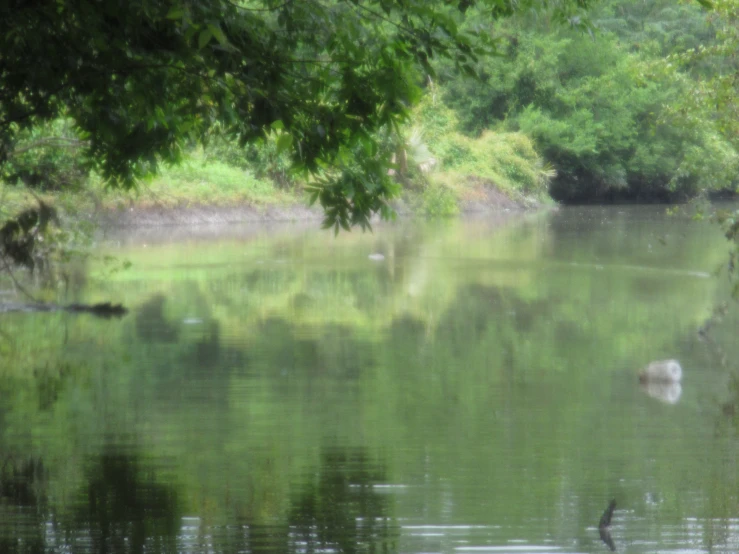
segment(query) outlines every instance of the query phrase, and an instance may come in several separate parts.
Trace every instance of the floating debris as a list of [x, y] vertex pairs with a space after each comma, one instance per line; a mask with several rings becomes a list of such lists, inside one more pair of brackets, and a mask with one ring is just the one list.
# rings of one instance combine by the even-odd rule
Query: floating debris
[[682, 369], [680, 364], [677, 360], [669, 359], [652, 362], [639, 372], [639, 381], [644, 392], [651, 397], [668, 404], [676, 404], [679, 400], [681, 396], [682, 390], [680, 382], [682, 378]]
[[682, 369], [680, 364], [677, 360], [672, 359], [652, 362], [638, 374], [640, 383], [679, 383], [682, 378]]
[[120, 304], [113, 304], [108, 302], [91, 305], [83, 304], [71, 304], [66, 306], [62, 306], [61, 309], [70, 312], [78, 312], [89, 313], [104, 318], [117, 317], [121, 317], [127, 314], [128, 310]]

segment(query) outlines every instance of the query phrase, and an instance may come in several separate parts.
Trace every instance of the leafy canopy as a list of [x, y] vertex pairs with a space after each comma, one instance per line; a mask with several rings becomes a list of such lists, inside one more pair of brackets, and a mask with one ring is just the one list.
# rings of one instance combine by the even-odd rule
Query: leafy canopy
[[[208, 129], [218, 123], [245, 145], [271, 132], [279, 133], [278, 147], [290, 153], [294, 166], [312, 176], [312, 197], [325, 207], [328, 226], [366, 225], [372, 212], [389, 213], [386, 202], [394, 192], [377, 133], [395, 131], [418, 96], [423, 72], [432, 73], [430, 59], [441, 56], [450, 60], [463, 72], [474, 73], [472, 62], [495, 45], [483, 28], [458, 25], [463, 13], [472, 7], [488, 19], [511, 13], [515, 6], [526, 8], [527, 2], [510, 0], [272, 0], [74, 0], [10, 0], [0, 3], [0, 165], [13, 157], [13, 146], [19, 131], [60, 116], [71, 117], [83, 135], [87, 163], [115, 186], [132, 187], [136, 179], [156, 171], [159, 162], [179, 162], [184, 145], [205, 141]], [[530, 1], [528, 5], [546, 6], [558, 15], [576, 21], [587, 0]]]
[[634, 0], [609, 0], [600, 3], [590, 14], [599, 32], [594, 41], [587, 35], [529, 17], [496, 22], [495, 33], [503, 38], [499, 47], [509, 55], [483, 59], [476, 65], [483, 78], [481, 83], [463, 79], [443, 61], [438, 65], [446, 100], [457, 110], [463, 130], [474, 135], [492, 127], [520, 131], [534, 138], [543, 155], [558, 171], [549, 192], [556, 200], [569, 202], [629, 200], [671, 200], [695, 196], [701, 190], [725, 190], [735, 185], [739, 161], [736, 146], [718, 131], [724, 117], [716, 118], [696, 98], [693, 84], [719, 72], [728, 62], [719, 65], [695, 58], [681, 68], [666, 61], [664, 55], [698, 47], [715, 34], [711, 18], [697, 3], [678, 3], [671, 0], [656, 0], [646, 3]]

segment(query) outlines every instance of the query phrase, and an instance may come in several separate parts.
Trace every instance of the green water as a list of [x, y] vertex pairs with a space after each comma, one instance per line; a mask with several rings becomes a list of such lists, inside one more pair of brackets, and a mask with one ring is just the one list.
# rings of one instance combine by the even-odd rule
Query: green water
[[[70, 313], [0, 315], [0, 552], [365, 553], [608, 552], [596, 527], [610, 499], [618, 501], [611, 532], [618, 552], [736, 552], [739, 548], [739, 417], [734, 415], [737, 318], [732, 311], [706, 342], [696, 332], [726, 293], [725, 279], [710, 276], [728, 250], [717, 227], [665, 215], [663, 207], [575, 208], [510, 222], [401, 223], [337, 237], [309, 226], [153, 230], [107, 237], [99, 251], [134, 263], [129, 270], [112, 271], [94, 262], [72, 275], [65, 301], [120, 301], [131, 309], [126, 317], [107, 321]], [[652, 360], [677, 358], [685, 369], [682, 389], [648, 393], [638, 385], [637, 370]]]

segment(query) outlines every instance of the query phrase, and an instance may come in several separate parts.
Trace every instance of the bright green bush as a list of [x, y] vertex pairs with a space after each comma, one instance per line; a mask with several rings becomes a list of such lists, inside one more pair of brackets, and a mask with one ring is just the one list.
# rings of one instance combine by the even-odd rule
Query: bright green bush
[[457, 196], [453, 190], [446, 185], [438, 182], [435, 182], [428, 185], [424, 190], [421, 197], [421, 211], [424, 215], [432, 217], [444, 217], [456, 215], [459, 211]]
[[442, 95], [431, 89], [414, 110], [413, 123], [419, 127], [430, 152], [437, 162], [433, 182], [453, 182], [461, 186], [470, 178], [481, 179], [503, 190], [542, 197], [546, 194], [548, 184], [555, 174], [545, 163], [534, 147], [532, 140], [523, 133], [486, 131], [474, 139], [459, 132], [460, 123], [455, 112], [441, 100]]
[[[462, 184], [470, 178], [482, 180], [510, 193], [520, 193], [541, 197], [546, 195], [548, 183], [555, 174], [546, 165], [536, 151], [531, 140], [521, 133], [499, 132], [487, 131], [478, 138], [470, 138], [458, 133], [451, 134], [438, 146], [441, 163], [441, 172], [434, 177], [438, 181], [446, 180]], [[434, 152], [436, 145], [430, 145]]]
[[459, 131], [459, 120], [457, 114], [447, 103], [443, 101], [443, 94], [433, 85], [422, 98], [416, 106], [412, 114], [413, 122], [423, 130], [423, 134], [426, 141], [433, 144], [439, 144], [450, 135]]
[[252, 171], [257, 178], [271, 180], [278, 186], [282, 188], [289, 188], [296, 183], [295, 177], [291, 172], [291, 161], [287, 150], [280, 151], [273, 137], [268, 137], [258, 142], [241, 145], [236, 138], [214, 133], [205, 149], [206, 158], [210, 161], [221, 162], [236, 168]]

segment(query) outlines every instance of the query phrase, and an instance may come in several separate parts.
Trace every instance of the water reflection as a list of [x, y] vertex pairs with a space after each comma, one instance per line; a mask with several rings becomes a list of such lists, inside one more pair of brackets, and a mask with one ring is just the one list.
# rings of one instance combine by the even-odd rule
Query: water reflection
[[178, 341], [179, 330], [177, 326], [167, 320], [164, 315], [164, 309], [166, 298], [163, 294], [156, 294], [144, 302], [136, 311], [135, 319], [137, 336], [143, 342], [160, 342], [169, 343]]
[[87, 485], [73, 502], [71, 511], [60, 510], [50, 499], [48, 476], [42, 460], [5, 458], [0, 476], [0, 495], [4, 524], [0, 526], [0, 548], [6, 553], [77, 552], [101, 553], [176, 552], [175, 540], [178, 517], [176, 494], [168, 487], [154, 483], [135, 457], [127, 455], [106, 454], [91, 462], [87, 475]]
[[60, 543], [53, 546], [59, 550], [65, 544], [75, 551], [102, 553], [176, 552], [176, 537], [181, 515], [177, 491], [171, 486], [157, 482], [152, 468], [147, 468], [138, 456], [110, 451], [90, 461], [86, 474], [87, 483], [74, 503], [70, 514], [61, 518]]
[[359, 552], [393, 552], [397, 551], [398, 527], [392, 516], [392, 498], [379, 493], [373, 485], [386, 481], [381, 466], [371, 460], [364, 449], [330, 449], [323, 452], [317, 482], [304, 486], [292, 505], [289, 516], [291, 552], [321, 552], [330, 551], [352, 554]]
[[0, 477], [0, 500], [13, 506], [12, 511], [4, 510], [5, 522], [12, 522], [16, 536], [0, 535], [0, 546], [6, 553], [45, 552], [69, 552], [122, 554], [146, 552], [241, 552], [245, 553], [278, 552], [396, 552], [399, 528], [392, 515], [392, 499], [374, 486], [386, 482], [385, 469], [363, 449], [332, 449], [323, 450], [315, 481], [301, 485], [291, 502], [284, 522], [266, 525], [257, 521], [243, 520], [237, 525], [206, 525], [202, 518], [185, 516], [180, 487], [160, 482], [155, 466], [144, 462], [140, 455], [110, 451], [88, 460], [85, 481], [69, 503], [69, 509], [55, 509], [48, 501], [49, 490], [43, 463], [39, 460], [4, 459]]
[[646, 381], [639, 384], [641, 388], [648, 396], [667, 404], [676, 404], [679, 400], [682, 393], [682, 388], [680, 383]]
[[[597, 520], [609, 498], [619, 498], [619, 510], [610, 532], [617, 548], [642, 553], [681, 548], [693, 551], [736, 552], [739, 481], [736, 409], [739, 386], [725, 360], [737, 359], [736, 324], [730, 316], [710, 329], [713, 344], [724, 345], [718, 358], [696, 334], [721, 293], [719, 282], [700, 277], [726, 255], [716, 231], [641, 209], [575, 209], [497, 229], [482, 221], [443, 227], [381, 227], [375, 235], [345, 234], [336, 239], [318, 232], [236, 235], [224, 240], [127, 247], [120, 253], [135, 265], [103, 281], [91, 269], [78, 301], [113, 298], [132, 308], [132, 317], [111, 321], [23, 313], [3, 320], [0, 347], [0, 453], [14, 452], [14, 464], [0, 480], [0, 551], [134, 552], [405, 552], [512, 551], [603, 552]], [[633, 368], [648, 360], [676, 357], [689, 369], [684, 391], [640, 390]], [[386, 257], [379, 264], [368, 256], [379, 251]]]
[[14, 455], [4, 455], [0, 462], [0, 498], [3, 504], [9, 504], [19, 507], [37, 507], [43, 502], [42, 492], [46, 474], [42, 460], [33, 458], [20, 458]]

